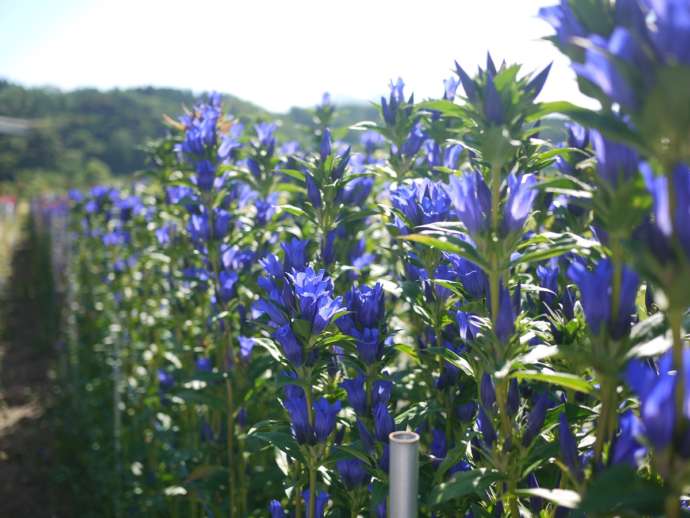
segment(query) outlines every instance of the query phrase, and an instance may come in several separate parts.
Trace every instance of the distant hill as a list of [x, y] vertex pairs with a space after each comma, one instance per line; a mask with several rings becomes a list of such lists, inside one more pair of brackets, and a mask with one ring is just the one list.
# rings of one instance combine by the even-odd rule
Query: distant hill
[[[151, 87], [102, 91], [94, 89], [81, 89], [67, 92], [51, 88], [27, 88], [0, 79], [0, 138], [0, 182], [16, 180], [25, 177], [57, 175], [71, 177], [75, 183], [89, 182], [113, 175], [126, 175], [145, 167], [145, 155], [141, 148], [149, 139], [164, 136], [166, 129], [162, 121], [162, 114], [175, 116], [182, 112], [183, 106], [191, 106], [199, 99], [191, 91]], [[224, 103], [230, 113], [240, 118], [251, 119], [277, 119], [281, 121], [280, 136], [285, 139], [295, 139], [301, 136], [300, 127], [311, 124], [312, 113], [306, 109], [294, 108], [284, 115], [271, 113], [253, 104], [230, 95], [224, 95]], [[378, 117], [373, 106], [363, 104], [338, 107], [334, 122], [335, 126], [346, 126], [358, 121]]]

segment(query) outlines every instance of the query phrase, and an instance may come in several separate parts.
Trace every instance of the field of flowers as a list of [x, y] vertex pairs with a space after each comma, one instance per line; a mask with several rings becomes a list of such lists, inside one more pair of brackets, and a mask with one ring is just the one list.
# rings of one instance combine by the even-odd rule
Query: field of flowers
[[[170, 137], [153, 145], [150, 174], [126, 188], [100, 186], [72, 193], [65, 301], [69, 329], [64, 376], [74, 406], [65, 418], [82, 440], [73, 451], [89, 469], [79, 477], [83, 492], [105, 516], [351, 516], [387, 516], [391, 431], [411, 430], [419, 434], [418, 507], [422, 516], [682, 516], [690, 489], [690, 351], [686, 343], [690, 286], [690, 3], [686, 0], [565, 0], [539, 14], [554, 26], [553, 43], [571, 59], [581, 90], [602, 103], [595, 112], [564, 102], [538, 103], [550, 66], [533, 73], [491, 59], [474, 74], [457, 64], [439, 99], [417, 102], [400, 79], [380, 101], [380, 122], [365, 121], [347, 130], [330, 127], [335, 108], [325, 95], [302, 142], [278, 142], [273, 122], [246, 123], [225, 112], [220, 96], [212, 95], [176, 119], [169, 116]], [[547, 140], [544, 129], [566, 124], [561, 139]]]

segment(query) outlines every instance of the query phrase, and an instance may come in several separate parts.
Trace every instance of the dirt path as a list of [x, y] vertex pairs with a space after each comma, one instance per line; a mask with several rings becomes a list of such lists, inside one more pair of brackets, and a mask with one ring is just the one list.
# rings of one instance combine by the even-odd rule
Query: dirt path
[[0, 384], [0, 516], [21, 518], [69, 516], [58, 511], [55, 486], [54, 447], [48, 412], [53, 395], [54, 346], [45, 326], [45, 286], [37, 285], [42, 278], [36, 271], [39, 252], [30, 234], [25, 234], [24, 239], [13, 252], [11, 274], [0, 296]]

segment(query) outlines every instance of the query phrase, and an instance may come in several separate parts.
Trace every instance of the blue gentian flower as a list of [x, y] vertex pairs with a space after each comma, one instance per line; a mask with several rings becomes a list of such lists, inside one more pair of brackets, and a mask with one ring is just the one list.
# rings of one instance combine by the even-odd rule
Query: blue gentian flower
[[[440, 184], [425, 180], [417, 180], [411, 184], [401, 186], [390, 193], [392, 206], [402, 213], [411, 226], [416, 226], [449, 220], [450, 198]], [[396, 225], [403, 234], [407, 234], [409, 230], [407, 223], [400, 221], [396, 218]]]
[[437, 468], [441, 464], [442, 460], [446, 457], [448, 449], [445, 431], [438, 429], [434, 429], [432, 432], [432, 442], [429, 448], [432, 458], [432, 464]]
[[[648, 164], [642, 164], [641, 168], [647, 187], [653, 198], [653, 222], [648, 222], [645, 234], [651, 251], [663, 265], [675, 257], [671, 240], [674, 232], [685, 254], [686, 259], [690, 259], [690, 168], [685, 164], [677, 164], [669, 176], [655, 176]], [[669, 199], [669, 180], [671, 181], [675, 198], [675, 212], [671, 214]]]
[[327, 157], [331, 155], [332, 149], [332, 139], [330, 131], [326, 128], [323, 133], [320, 144], [320, 158], [322, 162], [326, 160]]
[[164, 369], [158, 369], [157, 374], [158, 381], [161, 392], [166, 392], [170, 390], [174, 387], [175, 383], [175, 379], [173, 375], [169, 372]]
[[374, 438], [371, 433], [367, 428], [365, 424], [357, 417], [356, 424], [360, 439], [366, 451], [371, 452], [374, 450], [375, 442]]
[[348, 402], [358, 415], [363, 416], [367, 414], [367, 395], [365, 391], [365, 380], [366, 378], [362, 373], [353, 379], [344, 380], [341, 385], [348, 395]]
[[379, 404], [386, 404], [390, 401], [393, 383], [391, 381], [381, 380], [377, 380], [372, 384], [371, 397], [372, 405], [375, 406]]
[[375, 436], [378, 441], [387, 443], [389, 439], [389, 434], [395, 430], [395, 424], [393, 418], [390, 414], [385, 404], [380, 403], [374, 407], [373, 411]]
[[171, 235], [176, 227], [173, 223], [163, 225], [155, 230], [155, 235], [159, 245], [163, 246], [167, 246], [171, 241]]
[[485, 373], [482, 376], [480, 384], [480, 396], [481, 402], [484, 408], [488, 411], [492, 409], [496, 401], [496, 395], [493, 382], [489, 374]]
[[408, 135], [401, 148], [402, 155], [409, 158], [413, 157], [420, 149], [427, 137], [422, 128], [421, 122], [417, 122], [412, 127]]
[[651, 64], [645, 56], [644, 50], [638, 42], [636, 37], [627, 29], [622, 27], [617, 27], [608, 40], [594, 34], [589, 38], [591, 45], [585, 49], [585, 64], [573, 63], [573, 68], [578, 75], [585, 78], [598, 87], [613, 101], [618, 103], [626, 109], [636, 109], [639, 102], [634, 86], [629, 82], [621, 69], [624, 66], [634, 67], [644, 72]]
[[568, 275], [579, 287], [581, 294], [581, 300], [587, 322], [591, 330], [595, 335], [601, 333], [602, 325], [607, 326], [611, 337], [619, 340], [628, 334], [635, 310], [635, 302], [639, 280], [637, 274], [627, 268], [623, 267], [618, 316], [615, 322], [611, 322], [611, 306], [613, 266], [610, 259], [606, 258], [599, 261], [593, 270], [589, 271], [583, 263], [578, 261], [573, 262], [568, 269]]
[[384, 294], [382, 286], [379, 282], [372, 287], [364, 286], [354, 287], [349, 290], [346, 295], [345, 300], [347, 308], [351, 312], [350, 316], [358, 327], [373, 327], [379, 325], [382, 321], [384, 317]]
[[208, 216], [204, 213], [199, 214], [193, 214], [191, 215], [187, 225], [187, 230], [192, 240], [198, 244], [204, 243], [210, 239], [211, 235], [209, 225]]
[[360, 206], [365, 203], [373, 187], [374, 182], [373, 178], [366, 176], [361, 176], [363, 177], [351, 180], [345, 185], [342, 191], [342, 200], [343, 204], [351, 206]]
[[372, 364], [381, 359], [383, 352], [384, 340], [377, 328], [365, 328], [361, 331], [355, 329], [352, 335], [355, 339], [355, 343], [360, 357], [366, 364]]
[[665, 62], [671, 63], [676, 62], [687, 66], [690, 65], [690, 7], [685, 0], [648, 0], [648, 4], [653, 10], [655, 17], [654, 23], [656, 30], [651, 32], [651, 37], [656, 51], [660, 53]]
[[349, 491], [365, 485], [369, 483], [371, 477], [367, 471], [365, 463], [358, 459], [353, 458], [351, 459], [345, 459], [337, 461], [336, 466], [338, 472], [344, 484]]
[[570, 429], [566, 414], [562, 412], [559, 417], [559, 444], [561, 457], [565, 464], [579, 480], [582, 478], [582, 468], [578, 452], [577, 443], [575, 437]]
[[238, 339], [240, 347], [240, 358], [246, 362], [250, 357], [254, 347], [256, 343], [254, 339], [250, 337], [243, 336], [239, 336]]
[[449, 169], [457, 169], [459, 165], [461, 156], [464, 150], [463, 146], [459, 144], [454, 144], [445, 148], [444, 153], [443, 162], [443, 166]]
[[542, 8], [539, 11], [539, 16], [550, 24], [555, 30], [558, 41], [563, 45], [572, 45], [572, 41], [574, 37], [586, 37], [587, 33], [571, 8], [569, 0], [561, 0], [560, 5]]
[[456, 70], [456, 74], [458, 75], [464, 89], [466, 98], [472, 103], [476, 103], [479, 99], [478, 89], [476, 84], [474, 82], [464, 70], [457, 62], [455, 62]]
[[[530, 508], [533, 514], [538, 515], [543, 507], [543, 499], [536, 497], [530, 497]], [[531, 489], [539, 489], [539, 483], [533, 471], [528, 477], [528, 487]]]
[[168, 186], [166, 189], [166, 194], [167, 202], [175, 205], [186, 199], [193, 201], [195, 200], [195, 196], [194, 192], [191, 187], [185, 186]]
[[644, 427], [638, 418], [633, 414], [631, 410], [628, 410], [620, 416], [619, 423], [619, 433], [615, 439], [612, 447], [611, 460], [613, 464], [625, 463], [634, 468], [638, 467], [642, 459], [646, 453], [646, 449], [640, 441], [644, 436]]
[[274, 123], [263, 122], [255, 125], [255, 130], [260, 146], [264, 148], [269, 156], [273, 154], [275, 143], [275, 132], [278, 126]]
[[590, 137], [597, 161], [597, 170], [599, 174], [610, 186], [615, 187], [622, 181], [630, 181], [638, 172], [639, 168], [638, 164], [639, 158], [636, 152], [624, 144], [619, 143], [608, 140], [598, 130], [590, 130]]
[[483, 94], [483, 104], [484, 116], [489, 123], [493, 125], [499, 125], [504, 122], [505, 114], [505, 110], [502, 99], [495, 86], [494, 79], [495, 72], [488, 71], [486, 78], [486, 82]]
[[235, 295], [236, 289], [236, 284], [239, 279], [237, 272], [231, 271], [221, 271], [219, 274], [219, 293], [220, 297], [223, 302], [227, 302], [232, 299]]
[[550, 72], [552, 66], [552, 62], [541, 71], [537, 74], [530, 80], [526, 86], [526, 90], [530, 92], [533, 98], [536, 98], [542, 90]]
[[559, 269], [557, 261], [552, 261], [545, 265], [538, 265], [536, 269], [536, 274], [541, 288], [543, 288], [539, 293], [540, 301], [548, 308], [554, 309], [557, 301]]
[[322, 260], [325, 265], [331, 265], [335, 260], [335, 242], [337, 235], [336, 231], [332, 230], [326, 233], [326, 239], [322, 242], [321, 256]]
[[474, 417], [477, 410], [477, 403], [474, 401], [470, 401], [463, 404], [458, 405], [456, 409], [456, 414], [459, 420], [463, 422], [470, 422]]
[[470, 341], [474, 339], [479, 331], [479, 327], [473, 320], [473, 316], [465, 311], [456, 311], [456, 322], [458, 326], [460, 336], [463, 341]]
[[[384, 96], [381, 99], [381, 104], [382, 112], [385, 123], [389, 126], [395, 126], [400, 105], [404, 103], [404, 82], [399, 78], [396, 83], [391, 82], [390, 87], [390, 94], [387, 102]], [[413, 104], [413, 97], [411, 96], [407, 104], [409, 105]]]
[[641, 401], [640, 413], [646, 436], [655, 449], [664, 450], [671, 442], [678, 418], [690, 419], [690, 349], [685, 348], [683, 352], [683, 371], [680, 375], [685, 377], [685, 388], [684, 416], [676, 416], [675, 400], [676, 376], [673, 364], [672, 351], [668, 351], [659, 359], [659, 370], [658, 374], [646, 361], [635, 359], [629, 363], [626, 373], [626, 380]]
[[480, 172], [473, 171], [466, 173], [460, 177], [453, 175], [449, 177], [449, 182], [448, 194], [455, 209], [458, 217], [472, 235], [477, 235], [486, 231], [490, 225], [491, 205], [491, 194]]
[[532, 174], [526, 174], [518, 176], [511, 174], [508, 178], [508, 198], [504, 208], [504, 215], [502, 225], [502, 229], [504, 234], [521, 231], [526, 220], [531, 212], [533, 204], [537, 194], [536, 185], [536, 177]]
[[303, 390], [300, 391], [294, 390], [285, 396], [284, 403], [285, 408], [289, 415], [294, 436], [299, 444], [311, 443], [313, 440], [313, 432], [308, 420], [308, 414], [306, 398]]
[[360, 143], [364, 148], [367, 155], [372, 155], [377, 148], [385, 143], [385, 138], [381, 134], [376, 131], [369, 130], [362, 133], [360, 137]]
[[202, 443], [210, 443], [214, 441], [215, 437], [213, 430], [208, 422], [205, 419], [201, 421], [200, 427], [199, 436]]
[[548, 408], [550, 399], [547, 393], [543, 391], [537, 398], [527, 417], [527, 422], [522, 439], [522, 444], [526, 447], [530, 445], [540, 432], [545, 420], [546, 412]]
[[269, 505], [269, 510], [270, 518], [287, 518], [281, 504], [278, 500], [272, 499]]
[[381, 285], [377, 283], [373, 288], [365, 286], [353, 287], [347, 293], [345, 299], [346, 309], [350, 312], [338, 319], [336, 323], [341, 331], [353, 337], [361, 359], [370, 364], [380, 360], [382, 356], [386, 336], [380, 331], [379, 327], [384, 320], [384, 293]]
[[326, 398], [319, 398], [313, 403], [314, 419], [314, 434], [316, 441], [322, 443], [326, 441], [335, 428], [337, 414], [341, 409], [341, 401], [336, 401], [330, 404]]
[[196, 163], [196, 183], [200, 190], [205, 192], [210, 191], [213, 187], [216, 173], [215, 166], [208, 160], [202, 160]]
[[307, 197], [312, 206], [317, 209], [322, 207], [322, 203], [320, 191], [313, 178], [311, 174], [307, 173], [306, 172], [305, 176], [307, 191]]
[[281, 345], [283, 352], [292, 365], [299, 367], [303, 365], [304, 361], [304, 353], [303, 348], [294, 334], [289, 324], [285, 324], [277, 329], [273, 334], [273, 338]]
[[196, 367], [197, 371], [207, 373], [212, 371], [213, 365], [211, 358], [205, 357], [200, 357], [196, 359]]
[[484, 297], [488, 284], [488, 279], [485, 273], [477, 265], [466, 259], [456, 254], [444, 254], [444, 257], [449, 260], [458, 279], [462, 284], [464, 289], [471, 298], [478, 299]]
[[478, 412], [477, 421], [479, 429], [482, 434], [484, 442], [486, 443], [488, 447], [492, 447], [497, 438], [497, 436], [490, 417], [489, 417], [484, 409], [484, 406], [480, 406]]
[[457, 89], [459, 85], [459, 81], [454, 78], [455, 77], [451, 77], [443, 80], [444, 88], [444, 92], [443, 99], [452, 101], [455, 98]]
[[114, 231], [108, 232], [102, 236], [102, 242], [106, 247], [119, 246], [125, 245], [130, 243], [131, 237], [129, 232], [120, 228], [116, 228]]
[[332, 298], [333, 289], [332, 282], [326, 277], [323, 270], [316, 272], [309, 267], [303, 272], [297, 272], [289, 276], [292, 282], [300, 311], [300, 317], [304, 320], [311, 323], [311, 330], [313, 334], [320, 334], [330, 323], [334, 316], [345, 308], [341, 305], [342, 301], [341, 297]]
[[327, 492], [321, 492], [315, 496], [315, 517], [310, 516], [309, 506], [310, 494], [309, 489], [306, 489], [302, 494], [305, 505], [305, 518], [323, 518], [326, 506], [330, 498]]
[[[515, 325], [516, 309], [510, 295], [509, 290], [501, 284], [499, 292], [499, 302], [498, 315], [494, 318], [495, 333], [500, 342], [507, 343], [514, 333], [515, 329]], [[489, 305], [491, 302], [489, 296], [488, 298]]]
[[144, 208], [141, 199], [137, 196], [129, 196], [117, 200], [115, 204], [120, 211], [120, 220], [124, 223], [128, 222], [133, 216], [141, 212]]
[[218, 149], [218, 157], [221, 161], [235, 156], [237, 150], [241, 148], [242, 144], [240, 138], [243, 132], [244, 128], [243, 124], [239, 123], [234, 123], [227, 134], [222, 135], [221, 139], [221, 143]]
[[309, 244], [309, 240], [300, 240], [296, 238], [292, 238], [290, 241], [281, 243], [281, 247], [284, 252], [284, 256], [283, 267], [286, 272], [291, 272], [292, 270], [301, 271], [305, 269], [307, 262], [306, 252]]

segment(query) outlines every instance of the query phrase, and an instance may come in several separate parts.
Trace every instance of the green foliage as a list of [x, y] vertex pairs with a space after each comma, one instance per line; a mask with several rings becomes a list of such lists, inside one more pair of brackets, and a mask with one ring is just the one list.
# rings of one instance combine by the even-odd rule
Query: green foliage
[[[164, 137], [167, 132], [162, 116], [179, 114], [183, 108], [192, 108], [198, 98], [192, 91], [150, 87], [101, 91], [94, 89], [82, 89], [66, 92], [51, 88], [27, 88], [0, 79], [0, 117], [19, 119], [28, 126], [28, 131], [18, 134], [3, 133], [0, 127], [0, 182], [18, 182], [22, 192], [47, 191], [74, 186], [91, 185], [107, 181], [111, 174], [117, 176], [128, 175], [147, 167], [145, 145], [150, 140]], [[224, 104], [232, 115], [249, 124], [257, 120], [280, 120], [278, 135], [284, 140], [304, 140], [304, 132], [300, 130], [313, 124], [313, 112], [304, 108], [293, 108], [284, 115], [273, 114], [253, 104], [230, 95], [224, 95]], [[353, 104], [338, 109], [334, 125], [345, 128], [358, 120], [376, 118], [375, 107]], [[344, 140], [351, 141], [358, 135], [351, 135]]]

